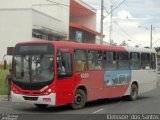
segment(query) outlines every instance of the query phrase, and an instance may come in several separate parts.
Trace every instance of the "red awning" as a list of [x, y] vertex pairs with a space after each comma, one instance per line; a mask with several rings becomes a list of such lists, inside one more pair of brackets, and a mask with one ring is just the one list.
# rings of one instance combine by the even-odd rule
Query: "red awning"
[[69, 26], [71, 27], [80, 29], [88, 32], [92, 34], [100, 36], [100, 33], [97, 32], [86, 27], [76, 23], [70, 23]]

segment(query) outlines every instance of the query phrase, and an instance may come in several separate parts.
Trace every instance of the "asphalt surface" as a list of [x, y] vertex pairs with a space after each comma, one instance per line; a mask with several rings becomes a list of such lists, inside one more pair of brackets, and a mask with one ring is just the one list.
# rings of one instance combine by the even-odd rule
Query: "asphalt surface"
[[144, 94], [139, 95], [138, 99], [135, 101], [125, 101], [120, 98], [109, 99], [99, 100], [87, 103], [86, 107], [82, 109], [78, 110], [72, 110], [69, 105], [62, 106], [58, 107], [50, 107], [46, 109], [39, 109], [37, 108], [33, 105], [26, 104], [12, 103], [5, 100], [2, 100], [0, 103], [0, 113], [4, 113], [23, 114], [37, 114], [41, 113], [58, 114], [103, 114], [110, 113], [115, 114], [119, 113], [123, 114], [144, 113], [153, 113], [151, 114], [158, 113], [156, 114], [160, 113], [160, 87], [158, 87], [158, 88], [152, 91], [148, 92]]
[[[62, 106], [56, 107], [50, 107], [46, 109], [39, 109], [34, 106], [35, 105], [22, 104], [16, 103], [12, 103], [4, 99], [1, 99], [0, 102], [0, 113], [3, 115], [10, 114], [17, 115], [17, 114], [21, 116], [20, 118], [25, 116], [27, 120], [29, 116], [30, 117], [34, 117], [33, 116], [37, 118], [38, 116], [40, 119], [44, 119], [47, 117], [54, 117], [54, 120], [57, 118], [61, 120], [61, 119], [65, 119], [66, 120], [66, 118], [70, 119], [74, 119], [74, 120], [78, 118], [82, 120], [83, 117], [88, 119], [90, 116], [91, 118], [90, 119], [98, 119], [102, 117], [103, 118], [107, 118], [103, 115], [110, 114], [160, 114], [160, 85], [159, 87], [149, 92], [139, 95], [138, 99], [135, 101], [124, 101], [120, 98], [110, 99], [99, 100], [87, 103], [86, 107], [82, 109], [76, 110], [72, 110], [69, 105]], [[46, 116], [45, 118], [43, 117]]]

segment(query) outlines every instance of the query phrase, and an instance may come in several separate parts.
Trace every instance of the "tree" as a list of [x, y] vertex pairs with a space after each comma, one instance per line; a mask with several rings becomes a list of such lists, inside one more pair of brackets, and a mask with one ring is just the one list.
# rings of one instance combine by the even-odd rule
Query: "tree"
[[117, 46], [117, 43], [112, 40], [111, 41], [111, 45], [116, 46]]
[[139, 45], [135, 45], [136, 48], [139, 48]]
[[123, 41], [122, 42], [121, 44], [120, 42], [120, 46], [129, 46], [127, 42], [125, 40]]

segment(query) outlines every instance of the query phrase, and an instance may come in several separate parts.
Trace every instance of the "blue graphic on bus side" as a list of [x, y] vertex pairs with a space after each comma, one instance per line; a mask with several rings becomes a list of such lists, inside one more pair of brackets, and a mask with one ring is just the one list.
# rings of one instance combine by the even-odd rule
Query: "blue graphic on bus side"
[[104, 79], [106, 86], [116, 86], [129, 85], [129, 84], [131, 80], [131, 70], [119, 70], [115, 71], [107, 71], [105, 72]]

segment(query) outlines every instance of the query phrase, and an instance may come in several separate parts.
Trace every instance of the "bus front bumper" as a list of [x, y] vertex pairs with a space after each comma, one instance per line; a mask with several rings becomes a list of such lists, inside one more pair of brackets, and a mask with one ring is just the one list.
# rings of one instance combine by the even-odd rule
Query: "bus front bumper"
[[56, 93], [52, 93], [48, 95], [36, 96], [30, 96], [26, 95], [16, 94], [13, 92], [11, 92], [11, 97], [12, 95], [11, 99], [12, 97], [12, 102], [18, 103], [22, 103], [37, 104], [43, 104], [52, 105], [56, 105], [55, 101], [56, 103]]

